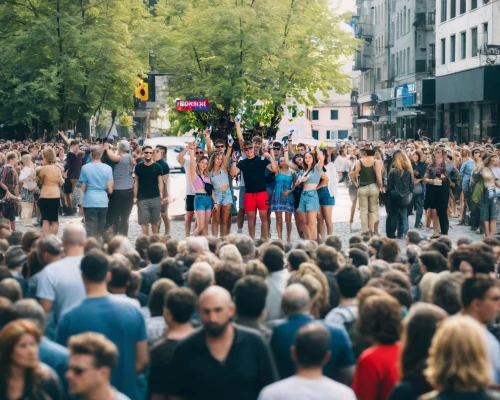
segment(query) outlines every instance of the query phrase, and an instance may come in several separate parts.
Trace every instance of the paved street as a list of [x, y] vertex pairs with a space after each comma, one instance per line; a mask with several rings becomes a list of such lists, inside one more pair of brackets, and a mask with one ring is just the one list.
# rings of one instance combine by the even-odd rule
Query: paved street
[[[341, 237], [346, 249], [349, 237], [353, 234], [360, 233], [361, 229], [359, 217], [359, 213], [357, 210], [351, 234], [351, 228], [349, 223], [350, 205], [351, 205], [347, 190], [344, 185], [339, 185], [339, 191], [333, 212], [334, 226], [334, 234]], [[172, 197], [175, 199], [171, 205], [170, 212], [172, 217], [171, 226], [171, 235], [176, 238], [181, 239], [185, 237], [184, 230], [184, 217], [183, 213], [185, 186], [184, 175], [177, 174], [172, 176], [171, 188], [175, 188], [172, 192]], [[450, 219], [450, 238], [455, 242], [460, 236], [470, 236], [476, 241], [481, 240], [480, 236], [470, 231], [470, 227], [464, 226], [459, 226], [456, 219]], [[130, 219], [130, 224], [129, 237], [132, 242], [141, 234], [141, 229], [137, 222], [137, 211], [135, 206]], [[66, 224], [71, 223], [77, 223], [81, 221], [81, 217], [60, 217], [61, 226], [60, 235]], [[380, 213], [381, 217], [380, 232], [384, 234], [386, 215], [385, 208], [381, 208]], [[271, 230], [273, 238], [277, 238], [275, 224], [275, 220], [273, 217]], [[292, 240], [295, 241], [299, 239], [294, 225], [293, 227]], [[20, 231], [24, 231], [28, 229], [19, 222], [17, 222]], [[257, 227], [256, 237], [260, 237], [260, 222], [258, 222]], [[422, 234], [425, 237], [430, 235], [432, 231], [423, 231]], [[414, 217], [410, 217], [410, 227], [414, 226]], [[232, 231], [236, 232], [236, 226], [234, 222]], [[244, 233], [249, 232], [245, 224]], [[403, 246], [405, 241], [400, 241]]]

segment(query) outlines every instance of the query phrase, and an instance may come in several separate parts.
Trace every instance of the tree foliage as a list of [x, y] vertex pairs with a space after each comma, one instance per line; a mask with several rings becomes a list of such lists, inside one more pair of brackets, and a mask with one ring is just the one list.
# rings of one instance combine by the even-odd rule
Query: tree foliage
[[[301, 103], [311, 104], [315, 102], [314, 95], [319, 92], [325, 93], [332, 88], [342, 94], [350, 89], [350, 79], [339, 70], [352, 55], [356, 43], [349, 33], [341, 29], [341, 23], [347, 16], [339, 15], [329, 8], [327, 0], [159, 0], [155, 8], [156, 21], [164, 24], [165, 35], [158, 35], [154, 43], [155, 65], [159, 68], [179, 75], [169, 80], [169, 92], [173, 98], [207, 98], [213, 103], [211, 112], [193, 115], [172, 113], [173, 126], [185, 127], [212, 124], [222, 137], [232, 130], [231, 116], [243, 110], [247, 129], [274, 135], [283, 113], [283, 106], [292, 98]], [[257, 102], [265, 104], [257, 109], [253, 105]]]
[[137, 73], [147, 69], [148, 50], [139, 34], [147, 23], [146, 19], [151, 17], [141, 0], [0, 0], [0, 114], [0, 120], [12, 125], [20, 124], [39, 132], [42, 126], [50, 128], [62, 127], [71, 128], [80, 121], [85, 128], [87, 119], [99, 109], [129, 110], [133, 107], [132, 95]]

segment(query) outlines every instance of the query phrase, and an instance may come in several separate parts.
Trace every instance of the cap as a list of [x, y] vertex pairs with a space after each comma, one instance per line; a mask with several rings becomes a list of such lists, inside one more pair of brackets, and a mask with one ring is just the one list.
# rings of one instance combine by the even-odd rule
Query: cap
[[27, 259], [27, 257], [23, 251], [21, 246], [15, 245], [17, 246], [13, 246], [8, 249], [5, 255], [5, 263], [8, 268], [11, 269], [24, 265]]
[[130, 151], [130, 145], [128, 141], [126, 140], [121, 140], [119, 143], [119, 149], [121, 149], [123, 151]]
[[500, 143], [497, 143], [495, 146], [496, 149], [500, 150]]

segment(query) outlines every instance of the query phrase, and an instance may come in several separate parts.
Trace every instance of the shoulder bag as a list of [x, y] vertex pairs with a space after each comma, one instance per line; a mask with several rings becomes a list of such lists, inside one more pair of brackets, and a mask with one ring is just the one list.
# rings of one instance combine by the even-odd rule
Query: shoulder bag
[[213, 185], [210, 183], [205, 182], [203, 178], [198, 174], [197, 174], [198, 176], [204, 184], [204, 188], [207, 194], [211, 196], [213, 191]]

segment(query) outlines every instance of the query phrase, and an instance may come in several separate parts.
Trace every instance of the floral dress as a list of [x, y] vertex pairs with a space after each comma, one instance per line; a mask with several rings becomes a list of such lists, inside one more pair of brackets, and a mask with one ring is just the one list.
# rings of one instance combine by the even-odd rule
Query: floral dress
[[[19, 215], [21, 208], [19, 200], [5, 198], [7, 192], [2, 188], [0, 188], [0, 196], [2, 200], [0, 202], [0, 209], [3, 217], [11, 221], [15, 220], [15, 217]], [[14, 195], [15, 191], [19, 184], [19, 178], [16, 170], [11, 166], [7, 164], [2, 169], [0, 173], [0, 180], [8, 189], [10, 193]]]
[[272, 198], [271, 205], [271, 212], [283, 212], [292, 214], [295, 212], [294, 205], [294, 198], [292, 194], [285, 196], [281, 195], [284, 191], [291, 190], [293, 186], [293, 174], [290, 170], [288, 174], [284, 173], [280, 170], [278, 174], [276, 175], [275, 180], [276, 183]]

